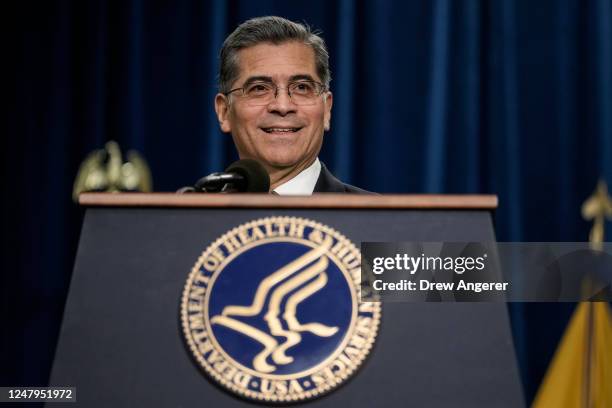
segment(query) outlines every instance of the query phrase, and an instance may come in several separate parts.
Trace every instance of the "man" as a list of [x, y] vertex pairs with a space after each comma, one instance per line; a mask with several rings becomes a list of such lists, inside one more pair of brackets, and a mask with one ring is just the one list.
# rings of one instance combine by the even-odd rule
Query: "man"
[[365, 191], [341, 182], [331, 174], [317, 158], [322, 145], [324, 131], [329, 130], [333, 97], [329, 89], [331, 79], [328, 53], [323, 39], [312, 32], [306, 26], [278, 17], [262, 17], [249, 20], [240, 25], [224, 42], [220, 56], [219, 91], [215, 98], [215, 108], [221, 129], [224, 133], [231, 133], [240, 158], [258, 160], [270, 175], [270, 191], [282, 195], [308, 195], [319, 192], [340, 192], [367, 193]]

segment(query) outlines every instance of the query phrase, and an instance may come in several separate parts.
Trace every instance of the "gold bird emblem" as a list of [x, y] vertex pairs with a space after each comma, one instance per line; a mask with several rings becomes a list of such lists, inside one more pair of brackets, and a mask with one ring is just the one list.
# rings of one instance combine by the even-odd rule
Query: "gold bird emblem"
[[102, 192], [135, 191], [148, 192], [152, 191], [152, 179], [149, 167], [145, 159], [138, 152], [131, 150], [127, 152], [128, 161], [123, 162], [119, 145], [114, 141], [108, 141], [103, 149], [96, 150], [89, 154], [80, 166], [74, 183], [72, 199], [77, 203], [80, 192]]
[[[262, 373], [270, 373], [276, 370], [276, 366], [266, 362], [269, 356], [276, 365], [293, 363], [293, 358], [285, 352], [302, 341], [301, 332], [309, 332], [320, 337], [331, 337], [338, 331], [338, 327], [327, 326], [319, 322], [301, 323], [297, 317], [297, 308], [300, 303], [315, 294], [327, 284], [328, 278], [326, 271], [329, 261], [324, 254], [331, 249], [333, 241], [331, 237], [327, 237], [320, 246], [308, 252], [266, 277], [257, 288], [252, 304], [248, 306], [234, 305], [226, 306], [220, 315], [212, 316], [211, 323], [225, 326], [253, 339], [261, 343], [264, 348], [253, 360], [252, 364], [255, 369]], [[265, 307], [266, 298], [269, 298], [267, 311], [263, 317], [269, 329], [268, 333], [242, 321], [236, 317], [250, 317], [259, 315]], [[284, 341], [277, 341], [278, 337], [284, 337]], [[285, 321], [286, 328], [281, 321]]]

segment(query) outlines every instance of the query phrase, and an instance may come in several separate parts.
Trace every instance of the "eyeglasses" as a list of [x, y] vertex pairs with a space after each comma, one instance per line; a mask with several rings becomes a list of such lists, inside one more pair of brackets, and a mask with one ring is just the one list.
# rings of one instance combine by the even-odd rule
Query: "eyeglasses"
[[278, 87], [275, 83], [269, 82], [253, 82], [243, 87], [233, 89], [225, 93], [226, 97], [232, 93], [237, 92], [240, 97], [244, 98], [248, 105], [253, 106], [262, 106], [267, 105], [273, 101], [277, 96], [280, 89], [286, 89], [291, 100], [294, 104], [303, 106], [306, 105], [314, 105], [317, 101], [317, 97], [321, 95], [327, 89], [324, 85], [315, 81], [310, 81], [304, 80], [289, 83], [287, 87]]

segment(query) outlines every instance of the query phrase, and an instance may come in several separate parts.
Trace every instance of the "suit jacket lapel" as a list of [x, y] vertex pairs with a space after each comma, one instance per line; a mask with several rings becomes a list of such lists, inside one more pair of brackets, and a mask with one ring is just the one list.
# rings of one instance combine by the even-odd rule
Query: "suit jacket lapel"
[[315, 186], [313, 193], [330, 192], [344, 193], [346, 190], [344, 184], [333, 175], [326, 167], [322, 162], [320, 174]]

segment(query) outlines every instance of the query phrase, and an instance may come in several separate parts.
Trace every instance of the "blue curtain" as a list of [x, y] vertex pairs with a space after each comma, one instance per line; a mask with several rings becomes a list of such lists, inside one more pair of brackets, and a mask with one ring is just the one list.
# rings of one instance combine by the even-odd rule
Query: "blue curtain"
[[[579, 218], [580, 205], [592, 191], [599, 176], [612, 183], [612, 0], [479, 1], [475, 0], [380, 1], [320, 0], [297, 1], [195, 0], [55, 1], [7, 5], [3, 14], [5, 62], [9, 70], [4, 87], [11, 99], [2, 151], [3, 181], [2, 219], [3, 227], [2, 287], [3, 325], [0, 384], [44, 384], [47, 380], [79, 232], [82, 211], [70, 201], [73, 180], [84, 155], [111, 139], [143, 153], [152, 167], [155, 191], [172, 191], [237, 159], [229, 136], [220, 133], [213, 111], [218, 52], [223, 39], [237, 24], [250, 17], [273, 14], [308, 23], [322, 31], [330, 49], [335, 100], [331, 131], [326, 135], [321, 158], [343, 180], [379, 193], [498, 193], [501, 202], [495, 218], [499, 241], [585, 241], [589, 225]], [[573, 305], [510, 305], [517, 349], [527, 401], [534, 396]]]

